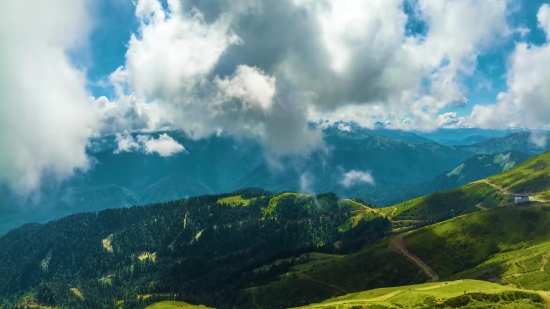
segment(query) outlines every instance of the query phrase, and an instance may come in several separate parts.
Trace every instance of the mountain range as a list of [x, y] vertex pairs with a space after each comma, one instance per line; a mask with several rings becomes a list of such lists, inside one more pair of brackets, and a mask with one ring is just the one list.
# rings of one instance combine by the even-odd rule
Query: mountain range
[[[72, 215], [46, 224], [30, 224], [11, 231], [0, 238], [0, 295], [6, 305], [26, 303], [75, 308], [139, 308], [164, 299], [180, 300], [217, 308], [274, 308], [300, 306], [325, 300], [326, 304], [358, 303], [393, 308], [400, 304], [402, 308], [426, 307], [441, 308], [477, 308], [511, 306], [515, 308], [541, 308], [550, 301], [541, 291], [550, 289], [547, 257], [550, 253], [550, 152], [544, 152], [502, 173], [451, 190], [441, 191], [385, 208], [373, 208], [359, 199], [342, 199], [332, 193], [313, 195], [289, 192], [275, 194], [256, 188], [240, 190], [230, 194], [208, 195], [170, 202]], [[529, 192], [531, 203], [514, 204], [514, 194]]]
[[[391, 131], [386, 129], [370, 130], [353, 127], [346, 131], [333, 126], [324, 130], [324, 146], [306, 155], [281, 156], [274, 159], [266, 157], [266, 152], [259, 143], [253, 140], [237, 140], [222, 136], [215, 136], [201, 140], [194, 140], [181, 132], [161, 132], [153, 134], [167, 133], [184, 147], [186, 151], [169, 157], [139, 152], [115, 152], [118, 145], [114, 136], [91, 141], [89, 154], [95, 164], [88, 172], [79, 174], [49, 192], [42, 193], [40, 203], [23, 200], [4, 189], [0, 197], [0, 213], [3, 219], [0, 225], [0, 235], [20, 225], [33, 222], [42, 223], [75, 213], [166, 201], [205, 194], [229, 192], [246, 187], [260, 187], [271, 192], [279, 192], [289, 190], [309, 193], [330, 191], [343, 196], [358, 196], [375, 204], [386, 205], [464, 183], [451, 181], [442, 186], [414, 185], [432, 181], [437, 177], [458, 167], [466, 160], [480, 154], [494, 154], [516, 149], [531, 156], [548, 148], [537, 148], [530, 140], [530, 132], [519, 132], [503, 137], [490, 139], [473, 145], [447, 146], [425, 141], [412, 132], [392, 132], [394, 139], [382, 135]], [[355, 171], [369, 174], [375, 183], [352, 182], [346, 186], [343, 182], [346, 172]], [[498, 171], [484, 166], [476, 176], [463, 176], [463, 181], [486, 176]], [[401, 188], [390, 200], [386, 197], [394, 188]], [[521, 162], [515, 156], [513, 162]]]

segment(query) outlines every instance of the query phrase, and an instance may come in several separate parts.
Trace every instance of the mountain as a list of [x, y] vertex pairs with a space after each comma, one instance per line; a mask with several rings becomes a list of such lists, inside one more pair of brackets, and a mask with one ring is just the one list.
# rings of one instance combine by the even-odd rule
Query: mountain
[[[516, 133], [511, 134], [504, 137], [494, 138], [472, 145], [457, 146], [464, 150], [480, 154], [491, 154], [498, 153], [509, 150], [517, 150], [532, 155], [537, 154], [550, 149], [550, 143], [545, 143], [542, 145], [538, 145], [534, 143], [532, 133], [530, 132], [521, 131]], [[548, 141], [550, 134], [543, 132], [536, 135], [538, 139]]]
[[493, 155], [478, 155], [466, 160], [453, 169], [443, 173], [428, 181], [404, 186], [389, 188], [379, 188], [375, 186], [362, 189], [353, 195], [371, 204], [382, 206], [392, 205], [421, 196], [430, 194], [440, 190], [446, 190], [456, 188], [474, 181], [488, 177], [505, 171], [527, 160], [530, 156], [518, 151], [513, 150], [502, 153]]
[[[163, 297], [220, 308], [275, 308], [299, 306], [343, 296], [326, 302], [354, 302], [355, 298], [375, 297], [373, 305], [401, 305], [406, 308], [414, 298], [429, 307], [487, 306], [489, 302], [505, 305], [528, 304], [533, 308], [543, 303], [533, 292], [550, 290], [550, 275], [547, 259], [550, 249], [550, 152], [544, 152], [503, 173], [451, 190], [439, 192], [382, 209], [375, 209], [359, 200], [343, 200], [331, 193], [314, 196], [290, 192], [275, 194], [256, 188], [240, 190], [230, 194], [208, 195], [178, 201], [74, 215], [42, 225], [25, 225], [0, 237], [0, 297], [12, 304], [20, 304], [26, 296], [39, 303], [79, 308], [128, 308], [143, 307]], [[514, 205], [514, 193], [530, 192], [533, 202]], [[427, 281], [443, 281], [433, 285], [402, 287]], [[497, 282], [511, 287], [500, 287], [469, 279]], [[411, 293], [409, 297], [394, 297], [399, 293]], [[399, 286], [393, 290], [371, 290]], [[475, 294], [471, 293], [474, 288], [483, 289]], [[360, 294], [348, 294], [368, 290]]]
[[430, 143], [415, 144], [374, 135], [365, 130], [347, 132], [332, 127], [324, 131], [324, 146], [306, 155], [282, 156], [268, 159], [262, 146], [255, 140], [237, 140], [224, 136], [214, 136], [201, 140], [194, 140], [180, 131], [153, 133], [166, 133], [184, 146], [186, 151], [167, 157], [139, 152], [126, 152], [114, 153], [117, 143], [114, 136], [94, 140], [90, 143], [89, 154], [94, 163], [88, 172], [81, 173], [48, 192], [42, 192], [39, 203], [24, 200], [12, 199], [9, 195], [0, 193], [0, 235], [20, 225], [33, 222], [40, 223], [82, 211], [98, 211], [103, 209], [158, 202], [205, 194], [229, 192], [246, 187], [260, 187], [273, 192], [287, 191], [324, 192], [331, 191], [343, 196], [349, 196], [365, 184], [351, 182], [349, 187], [342, 185], [343, 176], [350, 171], [370, 172], [377, 188], [390, 187], [426, 181], [445, 171], [453, 168], [474, 154], [467, 150]]
[[458, 145], [470, 145], [482, 142], [487, 140], [490, 138], [483, 135], [472, 135], [460, 140], [445, 140], [445, 139], [437, 141], [441, 144], [449, 146]]
[[521, 131], [521, 129], [494, 130], [489, 129], [471, 128], [441, 128], [431, 132], [418, 132], [412, 131], [417, 135], [426, 138], [430, 139], [439, 143], [446, 140], [462, 140], [474, 135], [478, 135], [485, 136], [489, 138], [497, 138], [502, 137]]
[[177, 174], [173, 174], [159, 181], [145, 189], [139, 200], [141, 204], [149, 204], [161, 202], [165, 202], [187, 198], [191, 196], [197, 196], [215, 193], [210, 188], [203, 184], [190, 178], [182, 176]]

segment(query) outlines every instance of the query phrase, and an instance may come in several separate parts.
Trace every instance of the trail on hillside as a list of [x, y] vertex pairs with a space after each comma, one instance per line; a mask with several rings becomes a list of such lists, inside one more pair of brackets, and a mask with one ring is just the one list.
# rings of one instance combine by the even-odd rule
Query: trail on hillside
[[385, 218], [389, 217], [388, 216], [382, 212], [377, 209], [373, 208], [367, 206], [357, 202], [350, 199], [346, 199], [346, 201], [353, 203], [357, 205], [366, 209], [366, 211], [372, 211], [377, 214]]
[[489, 210], [490, 208], [484, 206], [483, 207], [481, 203], [480, 203], [476, 205], [476, 207], [482, 210]]
[[400, 234], [391, 240], [389, 246], [390, 250], [400, 253], [406, 256], [410, 260], [423, 270], [426, 275], [430, 277], [432, 282], [438, 281], [440, 279], [435, 271], [434, 271], [425, 263], [419, 258], [414, 255], [407, 250], [405, 242], [403, 238], [403, 234]]
[[300, 274], [300, 275], [309, 280], [313, 282], [315, 282], [321, 284], [325, 286], [330, 287], [337, 290], [345, 295], [346, 294], [348, 294], [348, 292], [334, 285], [324, 282], [314, 279], [308, 276], [303, 273]]

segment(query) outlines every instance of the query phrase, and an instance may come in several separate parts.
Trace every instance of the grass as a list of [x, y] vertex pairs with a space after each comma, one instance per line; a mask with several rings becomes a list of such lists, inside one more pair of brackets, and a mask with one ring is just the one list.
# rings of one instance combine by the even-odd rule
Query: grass
[[547, 259], [550, 255], [550, 213], [543, 210], [541, 206], [536, 204], [530, 207], [509, 207], [480, 212], [456, 218], [407, 233], [404, 238], [408, 248], [434, 269], [439, 274], [440, 278], [455, 279], [470, 278], [489, 280], [522, 288], [540, 290], [550, 290], [550, 270], [547, 266]]
[[545, 153], [535, 156], [529, 160], [507, 171], [489, 178], [490, 182], [501, 186], [508, 191], [513, 192], [539, 192], [543, 193], [547, 196], [550, 195], [550, 152], [545, 152]]
[[145, 261], [143, 260], [149, 259], [154, 262], [156, 261], [156, 253], [152, 253], [144, 251], [138, 257], [138, 259], [141, 261]]
[[321, 308], [349, 308], [353, 309], [364, 308], [374, 308], [378, 309], [393, 308], [517, 308], [544, 308], [544, 299], [536, 291], [524, 291], [514, 288], [477, 280], [459, 280], [448, 282], [441, 282], [400, 287], [378, 289], [356, 293], [330, 299], [323, 302], [302, 307], [314, 309]]
[[[299, 273], [309, 271], [313, 268], [326, 264], [334, 260], [340, 259], [344, 257], [343, 255], [337, 255], [313, 252], [309, 254], [309, 261], [305, 263], [296, 265], [291, 268], [289, 272], [295, 272]], [[272, 265], [276, 265], [293, 259], [297, 262], [301, 256], [302, 257], [307, 254], [303, 254], [296, 258], [279, 259], [274, 262], [255, 269], [254, 272], [258, 272], [262, 270], [267, 271]]]
[[113, 252], [112, 244], [111, 243], [113, 234], [112, 236], [112, 234], [107, 237], [107, 238], [102, 240], [102, 244], [105, 249], [109, 252]]
[[233, 206], [231, 207], [243, 206], [247, 206], [256, 198], [250, 199], [243, 199], [241, 195], [237, 196], [232, 196], [224, 198], [218, 199], [217, 203], [222, 204], [227, 204]]
[[486, 207], [494, 207], [507, 205], [512, 202], [509, 196], [500, 194], [497, 189], [485, 183], [480, 182], [476, 183], [472, 183], [456, 189], [437, 192], [429, 195], [417, 198], [389, 207], [382, 208], [379, 210], [395, 219], [418, 219], [431, 220], [446, 217], [463, 214], [480, 210], [475, 206], [481, 203]]
[[174, 309], [178, 308], [195, 309], [202, 308], [200, 309], [205, 309], [209, 308], [202, 305], [192, 305], [184, 302], [176, 301], [163, 301], [151, 305], [146, 307], [146, 309]]
[[70, 288], [71, 291], [77, 296], [82, 299], [83, 297], [83, 295], [81, 291], [76, 288]]

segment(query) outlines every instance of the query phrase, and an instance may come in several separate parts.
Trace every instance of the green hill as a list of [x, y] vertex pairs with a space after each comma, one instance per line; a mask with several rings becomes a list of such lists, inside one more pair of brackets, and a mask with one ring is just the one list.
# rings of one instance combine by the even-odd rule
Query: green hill
[[518, 151], [513, 150], [493, 155], [478, 155], [466, 160], [453, 169], [442, 173], [434, 178], [425, 182], [417, 183], [398, 187], [386, 188], [381, 188], [377, 186], [372, 186], [358, 191], [353, 195], [369, 203], [380, 206], [387, 206], [399, 203], [418, 197], [426, 195], [442, 190], [450, 190], [487, 177], [504, 172], [529, 159], [531, 156]]
[[391, 288], [384, 288], [349, 294], [299, 308], [317, 309], [340, 308], [349, 308], [353, 309], [366, 308], [379, 309], [402, 308], [526, 308], [544, 308], [548, 303], [549, 297], [543, 293], [539, 293], [535, 291], [527, 291], [477, 280], [457, 280], [459, 281], [441, 282]]
[[250, 298], [249, 289], [276, 282], [288, 272], [306, 272], [342, 259], [345, 254], [353, 253], [387, 235], [392, 230], [389, 221], [363, 207], [339, 198], [331, 193], [312, 195], [291, 193], [273, 194], [261, 189], [250, 188], [237, 191], [231, 194], [209, 195], [177, 201], [73, 215], [41, 225], [24, 226], [9, 232], [0, 239], [0, 301], [18, 305], [29, 299], [39, 304], [72, 308], [134, 308], [144, 306], [166, 294], [193, 303], [202, 303], [211, 307], [240, 307]]

